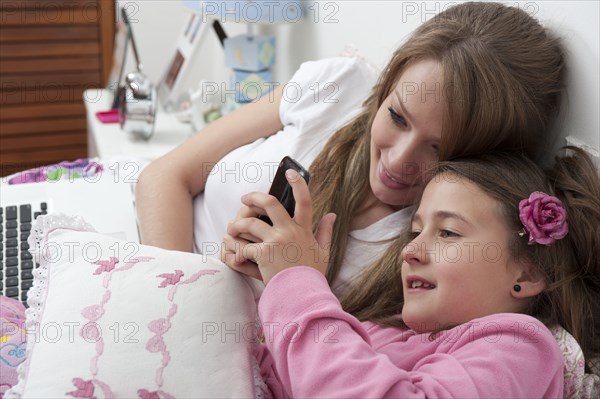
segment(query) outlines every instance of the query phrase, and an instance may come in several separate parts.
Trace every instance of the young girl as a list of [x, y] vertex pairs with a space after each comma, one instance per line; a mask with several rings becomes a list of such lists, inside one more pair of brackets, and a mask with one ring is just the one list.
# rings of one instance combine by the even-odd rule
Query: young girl
[[[262, 193], [251, 193], [246, 200], [265, 210], [273, 222], [273, 228], [254, 218], [242, 219], [228, 226], [232, 233], [250, 233], [271, 244], [255, 244], [250, 247], [267, 285], [258, 305], [268, 351], [260, 353], [262, 370], [275, 397], [520, 397], [563, 397], [563, 356], [547, 326], [561, 325], [577, 339], [587, 359], [600, 355], [600, 230], [600, 180], [592, 161], [578, 150], [573, 156], [561, 158], [547, 176], [525, 157], [497, 154], [439, 164], [414, 213], [406, 239], [391, 247], [385, 262], [364, 271], [364, 285], [356, 284], [356, 292], [375, 293], [379, 301], [363, 305], [366, 315], [361, 322], [342, 309], [323, 275], [327, 262], [313, 254], [326, 255], [326, 250], [312, 251], [311, 246], [328, 244], [331, 232], [320, 230], [315, 238], [310, 235], [311, 205], [306, 185], [291, 171], [288, 176], [299, 201], [292, 224], [284, 210]], [[289, 249], [292, 245], [302, 249], [292, 260]]]
[[[534, 18], [521, 9], [500, 4], [467, 2], [446, 9], [420, 26], [393, 55], [378, 80], [365, 64], [354, 59], [340, 58], [304, 63], [289, 83], [305, 94], [297, 98], [286, 97], [281, 87], [256, 103], [249, 104], [211, 124], [177, 149], [151, 164], [143, 172], [135, 193], [143, 243], [168, 248], [214, 254], [225, 233], [227, 222], [233, 218], [240, 207], [239, 198], [250, 191], [268, 191], [276, 165], [284, 155], [290, 155], [311, 170], [315, 220], [332, 211], [341, 216], [335, 227], [335, 247], [332, 251], [328, 279], [341, 293], [344, 283], [385, 250], [389, 242], [410, 219], [410, 210], [404, 209], [422, 190], [421, 170], [432, 162], [466, 154], [485, 152], [500, 148], [526, 152], [532, 156], [545, 140], [544, 133], [558, 112], [565, 76], [564, 55], [558, 40]], [[243, 262], [243, 257], [238, 257], [238, 270], [258, 277], [256, 266]], [[326, 83], [337, 90], [332, 101], [327, 101]], [[315, 82], [324, 90], [315, 102]], [[232, 259], [235, 251], [227, 249], [226, 254]], [[243, 217], [252, 211], [244, 209]]]

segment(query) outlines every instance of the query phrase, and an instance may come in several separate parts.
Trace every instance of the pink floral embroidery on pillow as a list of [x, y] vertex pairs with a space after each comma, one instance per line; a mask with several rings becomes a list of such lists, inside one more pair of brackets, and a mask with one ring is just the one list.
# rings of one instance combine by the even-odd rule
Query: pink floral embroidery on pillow
[[146, 399], [160, 399], [158, 392], [154, 391], [155, 392], [151, 392], [145, 389], [140, 389], [137, 391], [139, 398]]
[[[159, 366], [155, 373], [156, 385], [156, 390], [142, 389], [137, 390], [138, 397], [144, 399], [175, 399], [172, 395], [162, 390], [164, 369], [171, 363], [170, 354], [163, 336], [172, 328], [172, 319], [176, 315], [178, 307], [175, 298], [179, 286], [196, 282], [201, 276], [217, 274], [220, 270], [200, 270], [184, 280], [185, 274], [179, 268], [170, 273], [163, 273], [157, 276], [160, 280], [158, 288], [167, 288], [166, 298], [170, 306], [166, 316], [148, 322], [148, 329], [154, 334], [146, 344], [146, 348], [149, 352], [159, 354]], [[86, 334], [87, 338], [96, 331], [97, 322], [105, 316], [105, 307], [111, 298], [111, 281], [116, 272], [126, 272], [140, 262], [148, 262], [154, 258], [148, 257], [137, 257], [124, 262], [123, 266], [117, 267], [119, 261], [115, 256], [107, 260], [100, 260], [90, 264], [100, 266], [94, 270], [93, 275], [103, 275], [102, 284], [105, 290], [99, 303], [82, 308], [81, 315], [89, 321], [83, 327], [79, 334]], [[91, 379], [74, 378], [73, 383], [76, 389], [64, 394], [68, 396], [80, 398], [96, 399], [95, 391], [100, 389], [104, 398], [115, 398], [109, 385], [97, 379], [99, 360], [104, 351], [104, 340], [100, 334], [96, 339], [96, 353], [90, 362]]]
[[93, 382], [90, 380], [84, 380], [80, 378], [74, 378], [72, 381], [75, 386], [77, 390], [65, 393], [67, 395], [72, 396], [78, 398], [82, 398], [95, 399], [97, 397], [93, 396], [95, 389]]
[[95, 389], [97, 385], [106, 399], [114, 399], [115, 396], [108, 385], [98, 380], [93, 379], [91, 380], [85, 380], [81, 378], [75, 377], [72, 381], [74, 385], [77, 389], [74, 391], [66, 392], [65, 395], [74, 397], [78, 398], [97, 399], [94, 395]]
[[176, 399], [171, 395], [167, 394], [167, 393], [160, 390], [151, 392], [145, 389], [140, 389], [137, 391], [139, 398], [144, 399]]
[[110, 272], [114, 270], [115, 266], [119, 261], [118, 259], [114, 257], [110, 257], [110, 259], [106, 261], [107, 260], [99, 260], [92, 263], [93, 264], [99, 265], [100, 267], [95, 270], [93, 274], [98, 275], [104, 272]]
[[159, 390], [154, 392], [143, 389], [138, 390], [138, 395], [146, 399], [155, 398], [159, 398], [159, 396], [152, 396], [161, 393], [166, 399], [171, 397], [161, 390], [163, 383], [163, 375], [164, 371], [170, 362], [170, 354], [164, 340], [164, 336], [169, 330], [171, 326], [171, 321], [176, 314], [178, 307], [174, 300], [179, 286], [196, 282], [201, 277], [205, 275], [213, 275], [219, 272], [217, 269], [202, 270], [194, 274], [189, 278], [182, 281], [182, 278], [186, 275], [179, 269], [175, 269], [174, 273], [163, 273], [155, 277], [163, 279], [157, 288], [165, 288], [171, 286], [166, 297], [171, 304], [166, 317], [153, 320], [148, 324], [148, 329], [155, 334], [146, 344], [146, 349], [152, 353], [161, 353], [160, 367], [156, 370], [156, 384]]
[[168, 286], [169, 285], [174, 285], [178, 283], [184, 274], [180, 269], [176, 269], [174, 273], [164, 273], [157, 276], [157, 277], [165, 279], [160, 283], [159, 288], [164, 288]]
[[171, 325], [170, 321], [164, 318], [161, 318], [150, 322], [148, 326], [150, 331], [155, 333], [158, 334], [162, 334], [166, 332], [171, 326]]
[[109, 385], [104, 382], [97, 379], [99, 359], [104, 352], [104, 340], [97, 322], [105, 315], [105, 305], [111, 300], [111, 294], [110, 283], [114, 274], [118, 272], [125, 272], [141, 262], [149, 262], [155, 258], [139, 256], [141, 257], [132, 258], [124, 262], [123, 266], [116, 268], [116, 265], [121, 262], [115, 257], [111, 257], [107, 260], [100, 260], [89, 263], [92, 265], [100, 265], [92, 274], [97, 276], [105, 272], [102, 284], [105, 290], [99, 303], [88, 306], [81, 310], [81, 315], [89, 321], [83, 325], [79, 333], [86, 340], [96, 342], [95, 347], [96, 351], [95, 355], [90, 361], [90, 373], [93, 378], [86, 380], [78, 377], [73, 379], [73, 383], [77, 389], [64, 394], [73, 397], [95, 399], [94, 392], [95, 387], [100, 387], [105, 398], [116, 398]]
[[95, 304], [87, 307], [82, 310], [81, 313], [83, 317], [93, 322], [97, 321], [98, 320], [102, 317], [104, 313], [104, 309], [100, 306], [102, 305]]
[[166, 352], [166, 346], [163, 339], [162, 334], [158, 334], [154, 336], [147, 342], [146, 347], [147, 350], [152, 353], [162, 352]]

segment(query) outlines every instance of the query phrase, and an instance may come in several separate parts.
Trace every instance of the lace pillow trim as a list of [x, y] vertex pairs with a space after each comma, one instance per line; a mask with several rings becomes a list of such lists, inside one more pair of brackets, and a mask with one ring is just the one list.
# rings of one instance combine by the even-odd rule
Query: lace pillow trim
[[[35, 221], [28, 239], [29, 250], [38, 266], [33, 272], [34, 278], [34, 282], [28, 293], [27, 303], [29, 307], [26, 311], [26, 331], [34, 331], [41, 321], [46, 294], [46, 289], [48, 281], [48, 270], [47, 266], [44, 262], [40, 262], [42, 252], [45, 248], [45, 244], [48, 236], [52, 231], [59, 229], [78, 231], [83, 231], [96, 232], [96, 230], [82, 218], [78, 216], [70, 216], [63, 214], [39, 215]], [[23, 394], [29, 369], [29, 363], [26, 359], [17, 369], [19, 377], [18, 383], [5, 393], [5, 398], [20, 398]], [[35, 342], [35, 340], [28, 340], [26, 354], [32, 353]]]

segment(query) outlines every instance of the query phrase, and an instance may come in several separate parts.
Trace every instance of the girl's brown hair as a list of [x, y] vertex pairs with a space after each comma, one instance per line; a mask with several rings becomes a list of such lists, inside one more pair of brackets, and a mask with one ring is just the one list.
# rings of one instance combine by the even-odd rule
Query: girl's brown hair
[[[501, 154], [492, 154], [440, 163], [435, 170], [434, 179], [449, 173], [472, 182], [497, 202], [513, 234], [509, 243], [510, 255], [517, 260], [536, 265], [546, 280], [547, 288], [529, 302], [526, 313], [536, 317], [548, 326], [561, 325], [576, 339], [588, 359], [600, 355], [600, 224], [600, 178], [592, 161], [583, 151], [575, 148], [568, 148], [574, 154], [558, 159], [554, 168], [546, 173], [524, 156]], [[409, 240], [405, 238], [394, 243], [379, 262], [361, 274], [361, 284], [356, 284], [342, 300], [346, 310], [355, 314], [360, 320], [369, 320], [388, 325], [402, 325], [401, 320], [396, 316], [401, 312], [402, 300], [399, 257], [401, 249]], [[550, 245], [529, 245], [527, 237], [521, 237], [518, 233], [523, 227], [519, 217], [519, 201], [528, 197], [533, 191], [541, 191], [559, 198], [567, 212], [569, 231], [566, 237]]]
[[558, 113], [563, 89], [565, 70], [564, 56], [559, 41], [523, 10], [495, 3], [478, 3], [468, 2], [450, 8], [424, 23], [412, 35], [393, 55], [369, 98], [365, 101], [363, 112], [350, 123], [335, 133], [315, 160], [310, 169], [312, 178], [310, 188], [313, 194], [314, 224], [315, 229], [322, 216], [332, 211], [337, 214], [327, 278], [330, 283], [336, 278], [344, 258], [352, 216], [359, 212], [364, 199], [369, 191], [370, 129], [377, 110], [396, 85], [403, 71], [410, 65], [424, 59], [433, 59], [440, 63], [443, 73], [445, 103], [440, 159], [446, 160], [459, 156], [482, 153], [494, 150], [513, 150], [534, 156], [553, 117]]

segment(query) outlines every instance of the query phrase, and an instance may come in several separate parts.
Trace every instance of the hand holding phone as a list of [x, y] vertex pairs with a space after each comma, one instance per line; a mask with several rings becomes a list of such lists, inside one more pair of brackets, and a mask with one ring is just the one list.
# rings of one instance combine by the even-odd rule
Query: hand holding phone
[[[303, 248], [312, 248], [317, 242], [312, 230], [312, 216], [309, 207], [303, 208], [304, 214], [298, 214], [296, 220], [286, 223], [280, 209], [273, 209], [271, 202], [267, 202], [264, 193], [251, 193], [242, 201], [246, 206], [239, 212], [245, 215], [238, 214], [238, 218], [228, 224], [227, 233], [224, 239], [225, 251], [222, 256], [223, 261], [234, 269], [266, 281], [283, 268], [295, 265], [281, 251], [281, 246], [272, 244], [280, 243], [285, 244], [292, 242]], [[301, 187], [302, 182], [294, 181], [290, 184], [286, 177], [287, 170], [293, 169], [308, 183], [310, 174], [296, 161], [287, 156], [280, 162], [268, 194], [275, 197], [283, 206], [290, 217], [294, 217], [296, 203], [293, 193], [292, 185], [296, 185], [297, 193], [301, 193], [305, 197], [309, 197], [309, 193], [306, 187]], [[251, 215], [257, 215], [257, 212], [266, 212], [266, 206], [281, 217], [281, 224], [276, 231], [258, 223], [248, 223], [247, 217]], [[309, 260], [305, 255], [299, 264], [312, 266], [315, 261], [311, 255]], [[272, 222], [267, 215], [258, 215], [257, 218], [272, 226]], [[327, 268], [325, 263], [319, 270]], [[255, 266], [260, 263], [260, 269]], [[308, 250], [303, 253], [308, 254]]]
[[[287, 211], [291, 218], [294, 216], [295, 204], [295, 200], [293, 196], [292, 189], [285, 176], [285, 172], [289, 169], [294, 169], [301, 175], [308, 184], [309, 180], [309, 172], [296, 161], [287, 155], [282, 160], [279, 165], [269, 192], [269, 194], [277, 198]], [[265, 215], [262, 215], [258, 218], [272, 226], [272, 222], [269, 217]]]

